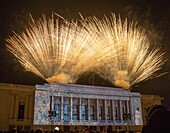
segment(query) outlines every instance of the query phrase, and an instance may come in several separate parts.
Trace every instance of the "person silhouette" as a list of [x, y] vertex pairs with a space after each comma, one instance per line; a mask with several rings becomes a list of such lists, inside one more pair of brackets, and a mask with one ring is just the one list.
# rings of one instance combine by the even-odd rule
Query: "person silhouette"
[[167, 110], [164, 106], [160, 105], [152, 105], [152, 106], [148, 108], [147, 112], [146, 121], [146, 125], [144, 125], [142, 129], [142, 133], [170, 133], [170, 111]]
[[113, 133], [112, 126], [110, 124], [107, 129], [107, 133]]

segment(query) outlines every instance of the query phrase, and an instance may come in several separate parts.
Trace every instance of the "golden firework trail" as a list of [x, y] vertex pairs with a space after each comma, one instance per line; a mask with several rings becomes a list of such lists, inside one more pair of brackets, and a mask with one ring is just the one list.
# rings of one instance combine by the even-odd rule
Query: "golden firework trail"
[[24, 68], [39, 76], [49, 82], [74, 83], [79, 77], [83, 73], [91, 71], [95, 71], [100, 74], [103, 78], [107, 79], [117, 86], [128, 89], [133, 85], [142, 81], [158, 76], [160, 76], [155, 73], [160, 70], [165, 61], [163, 58], [164, 53], [161, 53], [159, 47], [151, 50], [150, 43], [145, 34], [137, 24], [129, 23], [126, 19], [122, 21], [120, 17], [117, 18], [113, 13], [110, 17], [105, 17], [101, 20], [96, 17], [92, 17], [84, 18], [80, 21], [69, 22], [64, 19], [56, 18], [52, 14], [52, 18], [48, 19], [45, 16], [36, 23], [32, 18], [32, 22], [29, 27], [21, 34], [13, 33], [15, 34], [7, 39], [7, 49], [16, 56]]
[[95, 17], [89, 17], [81, 20], [89, 34], [93, 35], [93, 38], [97, 38], [99, 47], [102, 39], [104, 44], [107, 49], [105, 53], [107, 54], [103, 59], [105, 60], [103, 64], [102, 63], [100, 67], [96, 68], [98, 72], [103, 78], [107, 79], [117, 86], [127, 89], [130, 89], [131, 86], [144, 80], [150, 79], [161, 75], [154, 73], [159, 70], [160, 70], [165, 61], [163, 58], [164, 53], [160, 52], [160, 48], [155, 48], [151, 50], [149, 41], [144, 31], [140, 30], [142, 29], [134, 23], [128, 23], [127, 19], [122, 21], [120, 17], [116, 18], [117, 17], [113, 14], [109, 17], [105, 17], [101, 20]]
[[29, 27], [26, 31], [20, 34], [14, 33], [14, 35], [7, 40], [7, 47], [10, 52], [14, 54], [25, 69], [39, 76], [45, 80], [49, 82], [53, 82], [72, 83], [76, 81], [80, 74], [85, 73], [83, 72], [90, 71], [94, 66], [92, 65], [97, 65], [96, 59], [99, 54], [95, 51], [97, 50], [96, 45], [93, 45], [93, 41], [90, 35], [82, 28], [77, 26], [77, 22], [70, 23], [63, 19], [59, 18], [54, 19], [54, 15], [52, 18], [48, 19], [43, 15], [43, 19], [42, 17], [36, 24], [33, 19]]

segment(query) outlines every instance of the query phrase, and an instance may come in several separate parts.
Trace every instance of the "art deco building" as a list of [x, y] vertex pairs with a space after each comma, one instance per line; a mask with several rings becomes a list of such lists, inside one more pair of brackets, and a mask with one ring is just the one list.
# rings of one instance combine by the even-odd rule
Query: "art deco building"
[[92, 126], [94, 130], [98, 131], [102, 130], [106, 131], [107, 125], [112, 125], [114, 131], [119, 125], [121, 129], [134, 130], [140, 130], [142, 126], [135, 126], [135, 111], [138, 106], [144, 119], [145, 114], [146, 108], [154, 104], [161, 104], [162, 99], [158, 96], [148, 95], [143, 95], [118, 88], [91, 86], [68, 84], [62, 84], [56, 83], [54, 84], [48, 84], [32, 86], [17, 85], [11, 84], [0, 84], [0, 131], [7, 131], [14, 127], [22, 131], [30, 131], [39, 127], [45, 130], [49, 131], [53, 130], [56, 125], [64, 132], [73, 131], [75, 127], [78, 127], [80, 131], [84, 131], [88, 126]]
[[[57, 84], [36, 85], [35, 95], [34, 120], [34, 125], [56, 125], [61, 126], [59, 125], [68, 126], [96, 126], [98, 127], [112, 125], [135, 125], [135, 111], [138, 106], [141, 111], [141, 97], [139, 93], [133, 93], [123, 89], [119, 88], [102, 87], [94, 86], [75, 85], [71, 84], [61, 84], [57, 83]], [[141, 115], [142, 117], [142, 112]]]

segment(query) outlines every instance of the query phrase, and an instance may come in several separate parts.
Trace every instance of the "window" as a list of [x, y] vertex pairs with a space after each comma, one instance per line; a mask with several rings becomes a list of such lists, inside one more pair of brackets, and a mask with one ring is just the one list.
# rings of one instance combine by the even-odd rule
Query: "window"
[[102, 115], [102, 106], [99, 106], [99, 120], [103, 120]]
[[72, 119], [74, 120], [78, 120], [78, 106], [77, 105], [73, 105], [72, 115], [73, 113]]
[[24, 107], [25, 103], [23, 102], [19, 102], [18, 117], [18, 119], [24, 119]]
[[126, 119], [126, 115], [125, 108], [123, 105], [122, 110], [122, 115], [124, 121]]
[[90, 106], [90, 120], [94, 120], [94, 106]]
[[115, 115], [113, 116], [115, 116], [115, 120], [118, 120], [118, 107], [116, 106], [114, 106], [114, 111]]
[[82, 112], [82, 120], [87, 120], [86, 111], [86, 106], [84, 105], [81, 106], [81, 112], [82, 110], [81, 114]]
[[68, 104], [64, 104], [63, 107], [63, 119], [65, 120], [69, 120], [69, 105]]
[[54, 115], [54, 120], [60, 120], [60, 104], [54, 104], [54, 110], [56, 113], [55, 117]]
[[107, 117], [107, 120], [110, 120], [110, 107], [108, 106], [106, 107], [106, 111], [107, 115], [106, 113]]
[[128, 112], [128, 108], [127, 105], [128, 101], [122, 101], [122, 116], [123, 114], [122, 118], [123, 116], [123, 120], [128, 120], [129, 118], [128, 114], [129, 116]]

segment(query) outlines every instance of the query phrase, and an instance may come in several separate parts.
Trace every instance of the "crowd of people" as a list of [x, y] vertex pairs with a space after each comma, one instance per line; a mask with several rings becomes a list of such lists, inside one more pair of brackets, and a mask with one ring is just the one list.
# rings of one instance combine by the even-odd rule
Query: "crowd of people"
[[[154, 105], [149, 108], [148, 109], [146, 119], [146, 123], [143, 127], [141, 133], [170, 133], [170, 111], [167, 110], [164, 106], [160, 105]], [[107, 131], [105, 133], [124, 133], [128, 132], [126, 130], [122, 130], [120, 126], [117, 126], [116, 130], [113, 131], [112, 127], [110, 124], [107, 128]], [[136, 125], [140, 125], [141, 123], [141, 118], [139, 108], [137, 108], [135, 114], [135, 121]], [[103, 130], [97, 131], [94, 130], [92, 126], [90, 126], [83, 132], [86, 133], [103, 133], [105, 132]], [[47, 133], [47, 130], [46, 132], [39, 128], [40, 129], [38, 129], [34, 131], [32, 129], [31, 133]], [[74, 131], [69, 132], [71, 133], [80, 133], [80, 132], [78, 128], [79, 127], [75, 127]], [[9, 132], [12, 133], [22, 133], [24, 132], [19, 132], [15, 129], [13, 129]], [[53, 133], [60, 133], [63, 131], [59, 130], [54, 130]], [[133, 133], [133, 131], [129, 131], [129, 133]]]
[[[111, 133], [115, 133], [115, 131], [113, 131], [112, 127], [110, 124], [107, 128], [107, 131], [106, 132], [102, 129], [99, 131], [93, 130], [95, 129], [91, 126], [89, 126], [89, 127], [85, 129], [84, 133]], [[47, 133], [47, 131], [44, 131], [40, 128], [36, 129], [34, 132], [32, 129], [31, 133]], [[70, 131], [70, 133], [80, 133], [79, 129], [77, 128], [79, 127], [75, 127], [74, 130], [75, 131]], [[10, 129], [10, 133], [18, 133], [18, 132], [14, 127], [11, 131]], [[62, 133], [62, 131], [60, 130], [55, 130], [51, 133]], [[124, 132], [120, 131], [120, 128], [119, 125], [116, 132], [120, 132], [122, 133]]]

